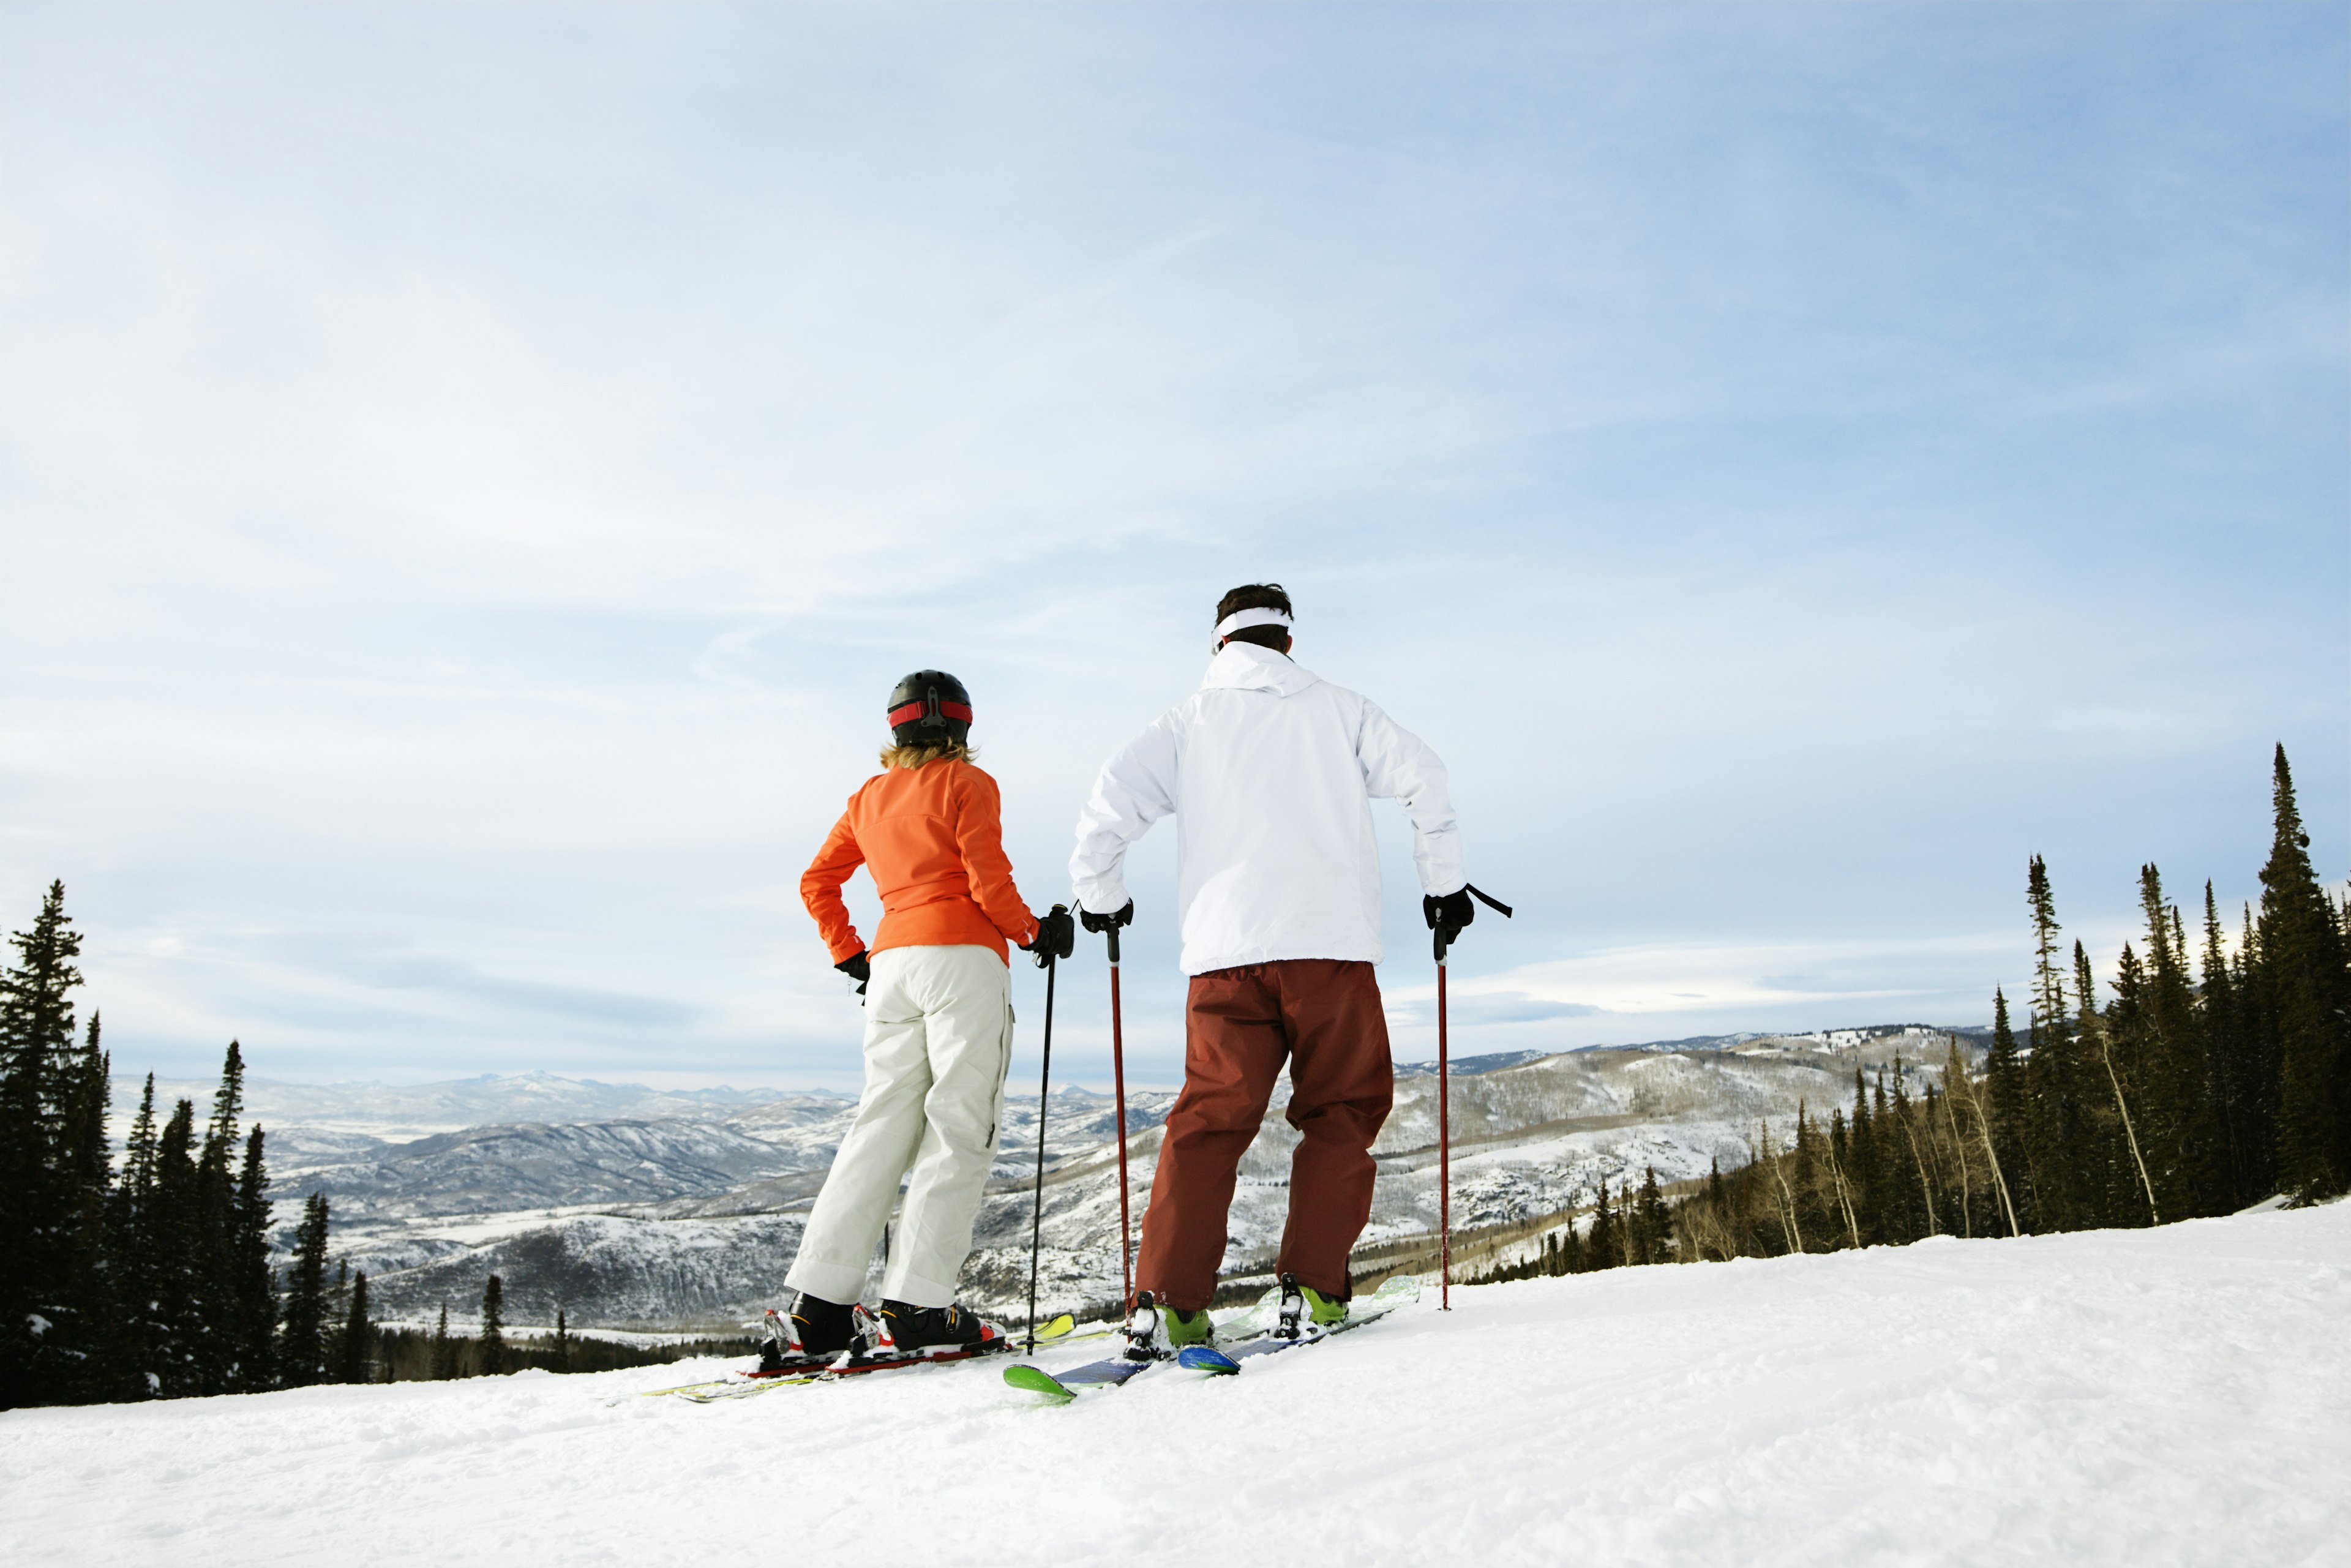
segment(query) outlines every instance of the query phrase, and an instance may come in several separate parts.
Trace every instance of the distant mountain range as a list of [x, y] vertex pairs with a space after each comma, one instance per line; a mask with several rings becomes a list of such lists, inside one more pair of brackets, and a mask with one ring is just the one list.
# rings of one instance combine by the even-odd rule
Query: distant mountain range
[[[316, 1139], [319, 1134], [346, 1133], [396, 1141], [500, 1123], [561, 1124], [620, 1119], [720, 1119], [778, 1102], [851, 1103], [853, 1095], [726, 1087], [671, 1092], [532, 1072], [404, 1085], [362, 1082], [305, 1085], [248, 1076], [246, 1084], [246, 1120], [268, 1127], [273, 1147], [282, 1128]], [[159, 1107], [186, 1097], [202, 1108], [210, 1102], [216, 1082], [157, 1080]], [[125, 1076], [115, 1079], [115, 1117], [124, 1121], [139, 1101], [144, 1080]]]
[[[646, 1328], [738, 1326], [783, 1296], [781, 1280], [856, 1102], [847, 1094], [722, 1089], [675, 1092], [534, 1074], [408, 1086], [249, 1082], [248, 1113], [268, 1128], [273, 1187], [286, 1239], [305, 1194], [325, 1192], [334, 1207], [336, 1250], [369, 1275], [377, 1309], [392, 1318], [472, 1317], [488, 1273], [500, 1274], [513, 1322], [550, 1322], [559, 1306], [576, 1324]], [[1936, 1080], [1951, 1040], [1978, 1058], [1981, 1033], [1908, 1025], [1794, 1036], [1742, 1034], [1562, 1053], [1496, 1052], [1452, 1062], [1456, 1228], [1504, 1223], [1587, 1203], [1603, 1179], [1619, 1188], [1653, 1166], [1666, 1182], [1740, 1163], [1765, 1129], [1784, 1137], [1801, 1103], [1819, 1113], [1851, 1098], [1854, 1071], [1903, 1063], [1914, 1093]], [[1105, 1301], [1119, 1292], [1115, 1113], [1110, 1096], [1074, 1087], [1053, 1093], [1047, 1125], [1041, 1291], [1056, 1310]], [[982, 1311], [1017, 1316], [1025, 1292], [1038, 1100], [1013, 1095], [963, 1291]], [[1374, 1152], [1380, 1166], [1366, 1247], [1405, 1245], [1434, 1228], [1437, 1211], [1434, 1063], [1399, 1064], [1395, 1108]], [[1286, 1084], [1241, 1167], [1228, 1235], [1228, 1276], [1268, 1270], [1285, 1212], [1288, 1160], [1297, 1136], [1280, 1117]], [[1138, 1217], [1148, 1193], [1171, 1093], [1152, 1090], [1128, 1097], [1129, 1176]], [[203, 1101], [210, 1084], [158, 1086]]]

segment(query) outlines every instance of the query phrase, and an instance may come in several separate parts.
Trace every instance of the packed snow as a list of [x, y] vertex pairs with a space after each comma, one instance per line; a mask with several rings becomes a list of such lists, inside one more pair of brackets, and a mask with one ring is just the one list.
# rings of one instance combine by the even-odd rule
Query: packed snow
[[[716, 1361], [596, 1375], [329, 1388], [139, 1406], [18, 1410], [0, 1416], [0, 1547], [14, 1563], [479, 1563], [1069, 1564], [1743, 1563], [2273, 1564], [2351, 1562], [2351, 1203], [2170, 1227], [1609, 1272], [1456, 1291], [1449, 1315], [1430, 1294], [1380, 1323], [1213, 1382], [1172, 1368], [1059, 1409], [1008, 1390], [988, 1361], [772, 1391], [702, 1407], [640, 1392], [724, 1370]], [[1050, 1367], [1082, 1360], [1101, 1341], [1039, 1357]]]

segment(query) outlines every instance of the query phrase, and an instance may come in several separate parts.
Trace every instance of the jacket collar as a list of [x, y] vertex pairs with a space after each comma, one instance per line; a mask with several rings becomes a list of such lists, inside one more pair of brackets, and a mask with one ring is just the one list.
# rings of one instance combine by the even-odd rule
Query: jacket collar
[[1203, 689], [1226, 688], [1268, 690], [1284, 697], [1318, 684], [1319, 678], [1302, 669], [1286, 655], [1248, 642], [1231, 641], [1214, 654], [1203, 682]]

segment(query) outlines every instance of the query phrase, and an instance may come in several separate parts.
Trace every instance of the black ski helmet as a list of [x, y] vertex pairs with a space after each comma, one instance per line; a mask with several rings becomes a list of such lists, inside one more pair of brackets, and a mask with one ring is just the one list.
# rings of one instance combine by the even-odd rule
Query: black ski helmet
[[937, 670], [921, 670], [907, 675], [897, 684], [890, 696], [887, 716], [895, 745], [914, 746], [946, 740], [967, 742], [972, 716], [968, 695], [962, 684], [952, 675]]

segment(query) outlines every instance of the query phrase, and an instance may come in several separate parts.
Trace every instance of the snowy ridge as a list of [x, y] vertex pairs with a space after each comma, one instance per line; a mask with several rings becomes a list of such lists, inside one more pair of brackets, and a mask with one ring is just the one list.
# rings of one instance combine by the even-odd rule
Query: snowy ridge
[[[575, 1322], [639, 1329], [737, 1327], [778, 1300], [801, 1224], [854, 1107], [837, 1096], [795, 1096], [692, 1120], [486, 1127], [349, 1153], [350, 1134], [323, 1134], [319, 1161], [286, 1160], [275, 1168], [282, 1220], [290, 1225], [301, 1193], [329, 1191], [338, 1213], [337, 1244], [392, 1311], [469, 1316], [491, 1271], [541, 1316], [561, 1305]], [[1603, 1179], [1618, 1188], [1653, 1165], [1667, 1182], [1702, 1175], [1715, 1158], [1734, 1166], [1766, 1129], [1784, 1138], [1801, 1103], [1819, 1113], [1850, 1098], [1852, 1071], [1902, 1060], [1914, 1094], [1935, 1079], [1949, 1036], [1891, 1030], [1834, 1049], [1816, 1037], [1738, 1036], [1728, 1049], [1585, 1051], [1486, 1063], [1452, 1082], [1456, 1227], [1517, 1221], [1588, 1202]], [[1120, 1292], [1114, 1107], [1106, 1094], [1072, 1088], [1055, 1091], [1048, 1127], [1040, 1306], [1075, 1312]], [[1025, 1309], [1036, 1099], [1008, 1101], [1005, 1134], [962, 1287], [968, 1302], [1000, 1316]], [[1437, 1226], [1436, 1081], [1400, 1073], [1394, 1112], [1374, 1152], [1381, 1166], [1366, 1246], [1426, 1235]], [[1239, 1277], [1268, 1267], [1286, 1214], [1288, 1162], [1297, 1138], [1278, 1113], [1287, 1088], [1277, 1086], [1274, 1113], [1243, 1160], [1231, 1218], [1227, 1271]], [[1137, 1213], [1144, 1208], [1170, 1094], [1148, 1091], [1129, 1096], [1130, 1166]]]
[[[0, 1531], [17, 1561], [272, 1565], [318, 1562], [323, 1519], [361, 1560], [456, 1564], [596, 1562], [722, 1568], [778, 1561], [1042, 1568], [1114, 1560], [1128, 1568], [1265, 1562], [1553, 1568], [1562, 1563], [1723, 1564], [1996, 1563], [2013, 1568], [2341, 1563], [2350, 1533], [2351, 1203], [2166, 1227], [1606, 1272], [1456, 1291], [1449, 1315], [1429, 1295], [1377, 1325], [1214, 1381], [1156, 1374], [1096, 1403], [1041, 1409], [981, 1363], [791, 1389], [713, 1407], [632, 1396], [726, 1369], [716, 1360], [601, 1374], [340, 1387], [150, 1405], [17, 1410], [0, 1416]], [[1217, 1487], [1135, 1485], [1130, 1455], [1214, 1454]], [[876, 1474], [877, 1454], [946, 1452], [925, 1475], [917, 1507]], [[1301, 1467], [1301, 1429], [1347, 1434], [1341, 1459]], [[818, 1503], [778, 1511], [779, 1478]], [[1039, 1357], [1057, 1368], [1092, 1354], [1074, 1344]]]

